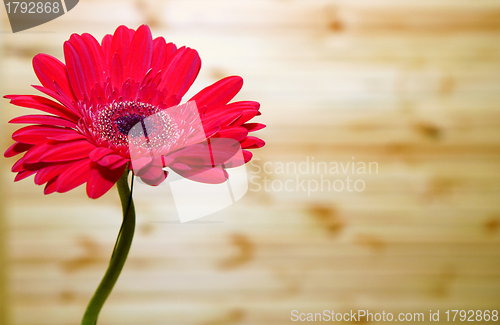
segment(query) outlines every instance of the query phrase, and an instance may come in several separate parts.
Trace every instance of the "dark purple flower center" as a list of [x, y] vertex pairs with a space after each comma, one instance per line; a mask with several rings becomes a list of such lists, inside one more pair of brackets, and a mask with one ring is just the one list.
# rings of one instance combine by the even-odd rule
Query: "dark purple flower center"
[[155, 106], [145, 103], [128, 101], [122, 102], [114, 102], [101, 108], [96, 115], [93, 122], [93, 128], [100, 139], [106, 141], [109, 145], [118, 146], [129, 146], [130, 140], [137, 146], [147, 148], [153, 148], [160, 149], [169, 147], [179, 139], [180, 135], [180, 130], [175, 122], [166, 111], [162, 110]]
[[[144, 120], [147, 117], [142, 115], [132, 113], [132, 114], [125, 115], [117, 117], [115, 121], [114, 121], [117, 127], [120, 132], [121, 133], [126, 136], [129, 135], [130, 131], [136, 124], [141, 123], [142, 128], [145, 136], [148, 137], [147, 130], [145, 125]], [[141, 134], [134, 134], [134, 131], [130, 136], [134, 137], [141, 136], [143, 135]]]

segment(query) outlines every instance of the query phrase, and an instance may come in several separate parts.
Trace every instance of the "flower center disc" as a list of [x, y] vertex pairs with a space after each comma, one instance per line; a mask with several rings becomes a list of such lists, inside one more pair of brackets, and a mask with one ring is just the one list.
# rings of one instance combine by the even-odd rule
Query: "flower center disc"
[[[114, 121], [118, 129], [121, 133], [125, 135], [129, 135], [129, 132], [136, 124], [141, 123], [142, 126], [145, 130], [144, 120], [145, 116], [143, 116], [136, 114], [132, 114], [128, 115], [120, 116]], [[147, 132], [145, 136], [147, 137]]]
[[107, 141], [110, 145], [119, 146], [128, 146], [130, 141], [137, 147], [161, 149], [167, 149], [179, 139], [180, 132], [176, 123], [166, 112], [152, 105], [138, 102], [115, 102], [100, 110], [94, 125], [100, 138]]

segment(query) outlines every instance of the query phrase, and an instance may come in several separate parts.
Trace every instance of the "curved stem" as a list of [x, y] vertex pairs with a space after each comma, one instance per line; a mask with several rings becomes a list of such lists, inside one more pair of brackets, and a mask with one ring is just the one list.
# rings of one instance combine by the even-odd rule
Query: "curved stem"
[[129, 186], [127, 181], [128, 175], [128, 167], [117, 182], [117, 186], [122, 208], [123, 220], [108, 268], [105, 274], [88, 305], [82, 320], [81, 325], [95, 325], [100, 312], [106, 300], [110, 294], [123, 268], [129, 252], [134, 234], [135, 228], [135, 210]]

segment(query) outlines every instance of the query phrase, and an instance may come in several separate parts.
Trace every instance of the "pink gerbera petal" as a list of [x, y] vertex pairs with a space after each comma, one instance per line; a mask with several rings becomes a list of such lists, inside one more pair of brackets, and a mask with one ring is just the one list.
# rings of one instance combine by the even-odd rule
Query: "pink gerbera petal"
[[244, 127], [249, 131], [247, 132], [252, 132], [260, 130], [266, 127], [266, 125], [265, 124], [257, 123], [248, 123], [241, 125]]
[[[160, 88], [165, 88], [167, 97], [175, 94], [180, 98], [186, 93], [196, 78], [201, 67], [201, 61], [196, 50], [184, 47], [176, 51], [169, 65], [162, 75], [162, 80], [158, 86]], [[183, 76], [182, 78], [178, 78], [179, 74]]]
[[85, 159], [74, 163], [68, 166], [65, 171], [60, 174], [57, 180], [56, 191], [60, 193], [64, 193], [68, 191], [85, 183], [88, 179], [90, 175], [91, 171], [91, 163], [89, 159]]
[[120, 168], [109, 170], [99, 165], [94, 165], [90, 172], [89, 177], [87, 181], [87, 186], [86, 188], [88, 197], [95, 199], [100, 197], [106, 193], [118, 180], [124, 172], [126, 166], [125, 165]]
[[55, 192], [56, 192], [57, 186], [57, 182], [56, 184], [57, 177], [56, 177], [47, 182], [45, 187], [44, 190], [44, 194], [46, 195], [51, 194]]
[[36, 144], [48, 141], [50, 137], [61, 135], [73, 134], [76, 132], [71, 129], [52, 126], [35, 125], [31, 125], [22, 128], [14, 132], [11, 138], [16, 141], [28, 144]]
[[28, 150], [34, 146], [31, 144], [17, 142], [15, 143], [5, 151], [4, 156], [7, 158], [15, 156]]
[[167, 43], [163, 37], [159, 37], [153, 40], [153, 53], [152, 60], [151, 64], [152, 72], [156, 74], [159, 70], [163, 70], [167, 67], [171, 60], [174, 54], [177, 49], [176, 45], [172, 43]]
[[18, 106], [36, 109], [73, 121], [78, 121], [79, 117], [73, 112], [61, 105], [44, 97], [31, 95], [7, 95], [3, 98], [11, 99], [10, 103]]
[[61, 173], [67, 169], [68, 164], [66, 163], [61, 163], [63, 164], [58, 164], [50, 165], [46, 167], [40, 169], [37, 173], [34, 180], [36, 185], [41, 185], [46, 183], [53, 179], [57, 178]]
[[77, 124], [73, 122], [66, 119], [54, 116], [44, 115], [26, 115], [24, 116], [17, 117], [9, 121], [9, 123], [28, 124], [38, 124], [43, 125], [75, 128]]
[[37, 54], [33, 59], [33, 67], [36, 74], [43, 86], [56, 92], [58, 91], [53, 83], [57, 83], [62, 91], [61, 95], [71, 100], [75, 101], [76, 99], [69, 81], [65, 64], [53, 57], [46, 54]]
[[45, 162], [53, 162], [72, 161], [82, 159], [88, 157], [91, 151], [96, 147], [85, 140], [81, 140], [79, 141], [58, 143], [51, 146], [40, 156], [40, 161]]
[[198, 106], [199, 109], [205, 108], [204, 111], [208, 108], [215, 108], [220, 107], [226, 104], [233, 99], [243, 86], [243, 79], [238, 76], [231, 76], [220, 80], [210, 86], [207, 87], [194, 96], [191, 100], [194, 100]]
[[14, 180], [16, 182], [24, 179], [36, 173], [36, 170], [26, 170], [24, 171], [18, 172]]
[[131, 41], [130, 50], [126, 64], [128, 68], [127, 74], [131, 79], [135, 81], [140, 82], [150, 68], [152, 59], [153, 51], [153, 41], [150, 29], [145, 25], [143, 25], [138, 28]]

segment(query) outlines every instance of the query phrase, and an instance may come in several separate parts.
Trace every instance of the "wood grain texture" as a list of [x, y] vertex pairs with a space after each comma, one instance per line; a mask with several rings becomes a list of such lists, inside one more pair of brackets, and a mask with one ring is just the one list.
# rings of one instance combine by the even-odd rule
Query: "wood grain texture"
[[[0, 177], [0, 324], [10, 324], [9, 299], [9, 294], [7, 285], [9, 284], [8, 278], [8, 265], [9, 259], [7, 256], [7, 237], [8, 231], [6, 225], [5, 209], [6, 205], [6, 201], [5, 201], [7, 192], [6, 188], [7, 186], [4, 177], [3, 169], [2, 170], [2, 177]], [[0, 38], [0, 56], [3, 60], [0, 60], [0, 92], [3, 93], [4, 87], [5, 74], [4, 54], [3, 50], [4, 46], [3, 38]], [[4, 124], [5, 120], [5, 114], [3, 108], [0, 112], [0, 119]], [[3, 148], [7, 143], [4, 141], [5, 137], [2, 133], [0, 140], [0, 144]], [[3, 168], [3, 162], [0, 165]], [[0, 22], [4, 22], [2, 18]]]
[[[226, 75], [241, 75], [246, 82], [237, 100], [259, 100], [263, 115], [256, 120], [269, 126], [258, 133], [267, 143], [247, 166], [250, 190], [241, 201], [197, 223], [179, 224], [169, 186], [153, 188], [137, 184], [135, 195], [138, 219], [137, 234], [126, 267], [101, 315], [100, 324], [175, 324], [196, 325], [227, 324], [291, 324], [290, 311], [314, 312], [368, 309], [373, 312], [425, 312], [452, 309], [500, 309], [500, 2], [492, 0], [447, 0], [437, 1], [355, 0], [168, 0], [104, 1], [86, 0], [64, 16], [24, 33], [1, 33], [1, 93], [36, 93], [29, 85], [38, 84], [29, 60], [40, 51], [62, 59], [62, 45], [72, 32], [90, 32], [99, 39], [122, 23], [134, 28], [145, 22], [152, 27], [153, 35], [197, 49], [203, 61], [202, 71], [186, 98]], [[1, 159], [3, 225], [7, 262], [0, 265], [7, 275], [9, 289], [6, 307], [10, 320], [0, 318], [7, 325], [77, 324], [106, 267], [120, 223], [120, 206], [115, 189], [96, 202], [87, 198], [82, 187], [65, 194], [45, 196], [30, 179], [15, 183], [9, 170], [14, 160]], [[16, 127], [5, 123], [11, 118], [30, 111], [1, 102], [1, 144], [6, 148]], [[347, 190], [347, 179], [364, 182], [364, 191]], [[370, 173], [359, 173], [358, 166], [372, 162], [378, 167]], [[10, 31], [2, 11], [1, 30]], [[333, 187], [342, 183], [346, 187], [339, 192]]]

